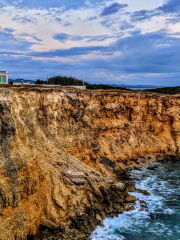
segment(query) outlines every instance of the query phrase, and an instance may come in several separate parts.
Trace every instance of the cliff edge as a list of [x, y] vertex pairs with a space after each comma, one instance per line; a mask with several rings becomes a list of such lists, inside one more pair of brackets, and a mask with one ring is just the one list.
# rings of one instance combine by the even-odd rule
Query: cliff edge
[[129, 167], [142, 162], [146, 163], [156, 159], [161, 159], [164, 155], [178, 157], [180, 146], [180, 95], [171, 96], [146, 94], [93, 92], [87, 91], [31, 88], [15, 88], [0, 88], [0, 127], [1, 131], [0, 172], [0, 240], [47, 239], [52, 236], [56, 239], [88, 239], [90, 233], [97, 225], [101, 223], [106, 214], [116, 214], [132, 208], [133, 197], [128, 197], [128, 192], [133, 191], [134, 187], [124, 168]]

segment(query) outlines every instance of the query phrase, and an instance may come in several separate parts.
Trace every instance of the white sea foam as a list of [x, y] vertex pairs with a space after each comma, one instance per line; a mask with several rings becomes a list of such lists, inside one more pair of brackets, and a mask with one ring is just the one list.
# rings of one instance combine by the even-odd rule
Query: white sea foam
[[[176, 214], [175, 210], [168, 207], [164, 204], [168, 196], [173, 202], [174, 187], [170, 186], [167, 180], [163, 178], [165, 174], [168, 174], [161, 169], [159, 170], [153, 176], [152, 171], [145, 169], [139, 171], [134, 171], [130, 174], [135, 180], [137, 189], [145, 189], [152, 195], [148, 196], [144, 196], [143, 194], [136, 192], [130, 193], [139, 199], [136, 204], [135, 210], [127, 212], [121, 214], [117, 217], [113, 218], [107, 218], [103, 221], [104, 227], [97, 227], [95, 231], [92, 233], [91, 238], [93, 240], [142, 240], [146, 239], [151, 240], [163, 239], [170, 240], [168, 239], [179, 240], [177, 236], [173, 238], [174, 234], [180, 234], [180, 229], [179, 225], [173, 225], [170, 229], [169, 224], [169, 216], [173, 216], [173, 214]], [[144, 211], [139, 211], [141, 207], [140, 200], [144, 200], [147, 204], [148, 208], [148, 212]], [[154, 221], [149, 217], [150, 212], [156, 215]], [[139, 234], [140, 238], [137, 238]], [[138, 175], [139, 181], [137, 178]]]

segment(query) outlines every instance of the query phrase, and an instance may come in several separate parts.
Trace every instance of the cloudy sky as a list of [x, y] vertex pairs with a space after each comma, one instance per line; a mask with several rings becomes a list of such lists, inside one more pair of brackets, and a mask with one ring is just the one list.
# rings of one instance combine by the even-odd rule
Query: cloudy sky
[[49, 76], [63, 75], [74, 76], [92, 83], [123, 84], [135, 84], [180, 85], [180, 0], [153, 0], [149, 1], [145, 0], [91, 0], [87, 1], [79, 0], [0, 0], [0, 61], [1, 71], [5, 70], [9, 72], [9, 78], [41, 79], [45, 80]]

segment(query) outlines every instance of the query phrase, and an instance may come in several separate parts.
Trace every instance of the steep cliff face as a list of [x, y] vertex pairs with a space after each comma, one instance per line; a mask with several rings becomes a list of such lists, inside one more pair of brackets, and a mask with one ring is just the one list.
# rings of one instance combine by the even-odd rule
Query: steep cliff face
[[0, 88], [0, 127], [1, 131], [0, 146], [0, 240], [26, 239], [30, 236], [36, 235], [36, 239], [52, 229], [58, 239], [86, 239], [95, 226], [100, 223], [106, 214], [122, 212], [132, 206], [127, 204], [135, 199], [127, 198], [129, 189], [133, 190], [133, 186], [127, 175], [120, 167], [132, 166], [134, 162], [147, 162], [165, 155], [171, 155], [178, 156], [180, 147], [180, 96], [147, 95], [112, 93], [104, 93], [60, 90], [56, 89]]

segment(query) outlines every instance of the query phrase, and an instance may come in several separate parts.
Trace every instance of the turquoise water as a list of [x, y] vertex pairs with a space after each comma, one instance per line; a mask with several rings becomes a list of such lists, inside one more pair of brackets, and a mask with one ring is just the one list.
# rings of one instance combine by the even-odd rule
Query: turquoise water
[[[157, 167], [153, 170], [148, 169], [148, 165], [140, 170], [135, 170], [131, 172], [131, 177], [136, 184], [136, 188], [145, 189], [150, 192], [151, 196], [145, 196], [140, 193], [135, 192], [131, 194], [137, 197], [138, 199], [135, 210], [127, 212], [114, 218], [106, 218], [103, 223], [105, 227], [100, 227], [98, 226], [91, 236], [91, 240], [180, 240], [180, 162], [172, 163], [157, 163], [151, 164]], [[143, 199], [147, 203], [148, 209], [144, 208], [143, 211], [139, 211], [142, 207], [140, 203]], [[149, 218], [150, 213], [153, 213], [154, 219]]]

